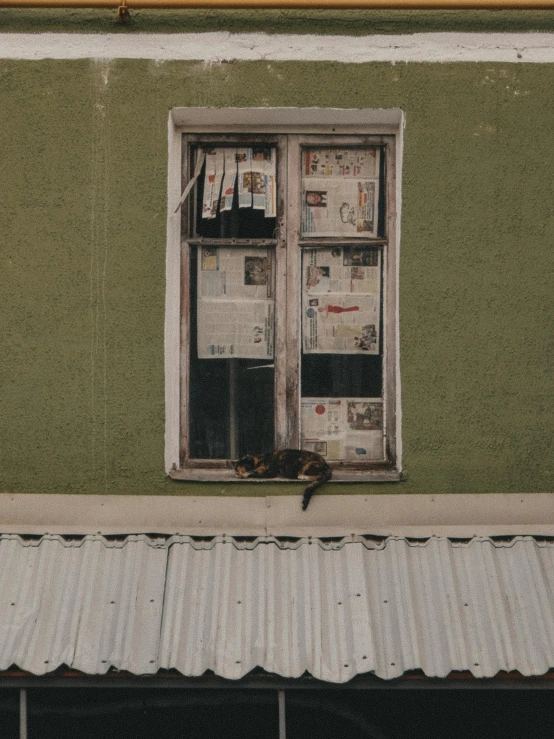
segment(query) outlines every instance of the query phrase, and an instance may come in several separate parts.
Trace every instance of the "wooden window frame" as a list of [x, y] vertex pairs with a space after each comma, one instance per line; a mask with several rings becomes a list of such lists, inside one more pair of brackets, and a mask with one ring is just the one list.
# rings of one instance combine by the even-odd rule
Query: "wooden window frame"
[[[303, 248], [340, 242], [380, 247], [383, 261], [383, 401], [385, 425], [386, 460], [363, 464], [344, 461], [333, 464], [333, 481], [391, 481], [400, 479], [398, 411], [399, 393], [397, 315], [398, 204], [397, 173], [400, 126], [367, 125], [307, 124], [276, 124], [256, 125], [255, 121], [223, 125], [216, 122], [194, 128], [175, 126], [174, 152], [179, 149], [180, 190], [191, 176], [189, 151], [191, 146], [206, 144], [241, 145], [257, 143], [276, 146], [278, 162], [277, 239], [255, 240], [255, 244], [275, 248], [276, 279], [275, 294], [276, 306], [286, 306], [286, 310], [275, 310], [275, 448], [299, 448], [300, 444], [301, 278], [301, 254]], [[384, 237], [366, 239], [300, 238], [300, 221], [301, 151], [304, 146], [382, 147], [385, 158], [386, 215]], [[184, 206], [180, 217], [179, 240], [180, 283], [179, 288], [179, 363], [178, 463], [174, 460], [167, 472], [171, 478], [183, 480], [240, 482], [280, 482], [276, 480], [241, 479], [236, 477], [225, 459], [190, 459], [188, 455], [189, 415], [190, 275], [190, 250], [201, 244], [213, 246], [253, 246], [252, 240], [199, 239], [195, 237], [189, 220], [190, 208]], [[171, 223], [175, 237], [176, 225], [174, 219]], [[335, 111], [328, 111], [331, 122]]]

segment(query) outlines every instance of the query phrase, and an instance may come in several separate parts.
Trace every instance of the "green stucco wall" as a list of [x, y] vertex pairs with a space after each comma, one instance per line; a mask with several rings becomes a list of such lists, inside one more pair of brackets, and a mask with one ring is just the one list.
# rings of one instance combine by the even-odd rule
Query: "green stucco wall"
[[554, 31], [554, 11], [550, 9], [537, 9], [530, 11], [507, 9], [479, 10], [406, 10], [300, 9], [239, 9], [137, 10], [131, 8], [129, 19], [124, 22], [118, 21], [115, 2], [113, 9], [86, 10], [65, 8], [59, 9], [18, 9], [0, 8], [0, 32], [46, 32], [69, 31], [79, 33], [191, 33], [223, 30], [235, 33], [250, 32], [340, 34], [355, 35], [416, 33], [445, 31], [452, 32], [548, 32]]
[[[552, 433], [554, 422], [551, 395], [553, 305], [551, 279], [554, 262], [553, 108], [554, 70], [553, 65], [453, 64], [226, 63], [219, 65], [180, 62], [4, 61], [0, 61], [0, 247], [1, 338], [0, 483], [1, 492], [181, 494], [275, 494], [275, 486], [199, 485], [169, 481], [163, 471], [164, 421], [164, 316], [168, 110], [175, 106], [401, 107], [406, 111], [400, 280], [402, 417], [405, 482], [367, 486], [333, 486], [328, 492], [552, 492]], [[296, 485], [284, 485], [278, 493], [299, 493]]]

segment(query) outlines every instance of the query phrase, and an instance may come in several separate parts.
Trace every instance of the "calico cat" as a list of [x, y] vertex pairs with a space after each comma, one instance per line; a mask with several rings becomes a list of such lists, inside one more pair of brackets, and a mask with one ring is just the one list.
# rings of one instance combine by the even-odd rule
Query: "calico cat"
[[310, 480], [311, 482], [306, 488], [302, 500], [302, 510], [306, 510], [312, 495], [316, 489], [329, 480], [333, 474], [331, 468], [322, 456], [310, 451], [295, 449], [286, 449], [259, 455], [247, 455], [233, 462], [235, 473], [238, 477], [246, 478], [250, 477], [265, 478], [283, 477], [289, 479]]

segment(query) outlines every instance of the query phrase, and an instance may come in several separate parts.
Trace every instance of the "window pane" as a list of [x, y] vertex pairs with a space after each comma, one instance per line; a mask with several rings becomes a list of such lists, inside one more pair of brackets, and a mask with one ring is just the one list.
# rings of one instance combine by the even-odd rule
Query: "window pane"
[[196, 147], [192, 149], [192, 166], [199, 156], [204, 156], [205, 161], [198, 179], [192, 206], [194, 227], [192, 235], [205, 238], [251, 238], [270, 239], [275, 237], [276, 221], [276, 147], [259, 146], [229, 147], [217, 146], [204, 148]]
[[269, 249], [200, 247], [192, 250], [191, 269], [190, 434], [190, 457], [202, 459], [230, 459], [251, 452], [269, 451], [273, 448], [274, 428], [274, 366], [273, 355], [274, 333], [274, 251]]
[[[274, 374], [273, 363], [242, 359], [230, 360], [200, 360], [191, 356], [190, 435], [190, 457], [200, 459], [225, 459], [236, 458], [248, 453], [272, 451], [274, 434], [273, 391]], [[234, 386], [235, 394], [230, 392]]]
[[380, 220], [381, 186], [382, 171], [381, 162], [384, 158], [380, 147], [352, 148], [304, 148], [302, 152], [302, 179], [301, 196], [302, 200], [301, 233], [303, 237], [376, 238], [381, 234]]
[[212, 240], [212, 246], [192, 250], [191, 263], [190, 448], [189, 457], [200, 459], [225, 459], [238, 457], [248, 452], [270, 451], [273, 447], [274, 431], [274, 325], [275, 251], [262, 248], [223, 247], [217, 245], [217, 239], [271, 239], [275, 237], [276, 221], [276, 147], [255, 145], [233, 146], [215, 145], [211, 147], [192, 147], [191, 164], [193, 170], [199, 160], [204, 160], [192, 203], [192, 235]]
[[302, 395], [308, 397], [320, 395], [336, 398], [349, 396], [360, 397], [382, 397], [383, 378], [382, 373], [382, 356], [315, 354], [303, 354], [302, 361]]
[[383, 375], [383, 324], [382, 277], [383, 247], [342, 245], [338, 242], [334, 247], [304, 248], [302, 252], [302, 307], [301, 438], [302, 447], [317, 452], [328, 459], [355, 462], [384, 461]]

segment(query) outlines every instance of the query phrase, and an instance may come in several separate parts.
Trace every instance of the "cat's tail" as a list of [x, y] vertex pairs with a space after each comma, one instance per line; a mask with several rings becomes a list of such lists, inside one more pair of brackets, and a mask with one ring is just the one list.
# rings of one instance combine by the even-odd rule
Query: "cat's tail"
[[302, 502], [302, 510], [306, 510], [309, 504], [311, 498], [316, 489], [320, 487], [332, 477], [332, 468], [328, 464], [318, 478], [309, 484], [306, 488], [303, 495]]

